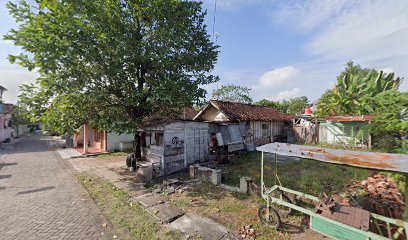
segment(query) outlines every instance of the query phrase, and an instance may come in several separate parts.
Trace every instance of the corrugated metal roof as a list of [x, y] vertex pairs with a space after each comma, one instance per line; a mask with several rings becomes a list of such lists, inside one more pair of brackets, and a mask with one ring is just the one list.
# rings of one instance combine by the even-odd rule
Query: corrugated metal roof
[[380, 170], [386, 170], [395, 172], [408, 173], [408, 155], [404, 154], [394, 154], [386, 153], [366, 152], [358, 151], [342, 150], [301, 145], [282, 143], [275, 142], [258, 147], [256, 150], [271, 153], [275, 153], [279, 155], [294, 156], [294, 157], [305, 158], [329, 163], [338, 164]]
[[336, 116], [328, 117], [324, 118], [328, 121], [341, 122], [364, 122], [372, 120], [374, 117], [375, 119], [375, 115], [362, 115], [360, 116]]

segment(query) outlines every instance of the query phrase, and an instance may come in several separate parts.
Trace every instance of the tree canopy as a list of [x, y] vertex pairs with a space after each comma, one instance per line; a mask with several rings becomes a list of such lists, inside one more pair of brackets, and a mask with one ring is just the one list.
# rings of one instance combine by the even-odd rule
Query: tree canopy
[[39, 118], [52, 129], [62, 132], [73, 131], [86, 121], [102, 130], [135, 134], [143, 119], [177, 114], [176, 110], [202, 100], [207, 92], [201, 86], [218, 81], [217, 77], [211, 74], [218, 55], [218, 46], [211, 42], [204, 23], [205, 14], [199, 2], [174, 0], [169, 1], [159, 0], [93, 0], [74, 0], [70, 1], [50, 0], [37, 1], [32, 6], [23, 0], [17, 4], [10, 2], [6, 5], [18, 25], [17, 29], [13, 29], [3, 38], [12, 41], [24, 51], [19, 55], [9, 55], [9, 60], [31, 70], [36, 69], [40, 75], [35, 86], [24, 85], [21, 94], [21, 101], [27, 104], [35, 115], [33, 118]]
[[373, 114], [375, 111], [375, 107], [373, 104], [373, 98], [379, 94], [391, 90], [398, 90], [402, 80], [393, 73], [386, 73], [372, 69], [363, 68], [359, 65], [355, 65], [351, 62], [346, 63], [346, 69], [337, 78], [337, 82], [334, 88], [325, 92], [320, 99], [317, 107], [318, 111], [315, 113], [320, 116], [345, 115], [356, 115]]
[[394, 90], [389, 90], [379, 94], [372, 100], [376, 110], [375, 113], [378, 116], [368, 125], [369, 129], [376, 141], [374, 141], [374, 147], [388, 151], [399, 151], [402, 149], [408, 149], [408, 92], [401, 92]]
[[220, 88], [213, 91], [211, 99], [224, 101], [229, 102], [235, 102], [242, 103], [251, 104], [253, 100], [252, 99], [249, 95], [249, 93], [251, 89], [243, 86], [233, 85], [222, 85]]
[[298, 115], [302, 113], [303, 113], [304, 109], [309, 106], [309, 101], [307, 97], [305, 96], [301, 96], [303, 97], [298, 97], [288, 100], [284, 100], [280, 102], [276, 101], [266, 100], [268, 99], [263, 99], [255, 103], [256, 105], [273, 107], [274, 108], [284, 113], [292, 115]]

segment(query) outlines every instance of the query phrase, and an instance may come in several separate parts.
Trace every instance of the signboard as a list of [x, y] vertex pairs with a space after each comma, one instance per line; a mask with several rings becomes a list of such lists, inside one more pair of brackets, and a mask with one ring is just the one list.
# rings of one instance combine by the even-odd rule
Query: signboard
[[3, 113], [4, 111], [4, 104], [1, 104], [0, 102], [0, 113]]

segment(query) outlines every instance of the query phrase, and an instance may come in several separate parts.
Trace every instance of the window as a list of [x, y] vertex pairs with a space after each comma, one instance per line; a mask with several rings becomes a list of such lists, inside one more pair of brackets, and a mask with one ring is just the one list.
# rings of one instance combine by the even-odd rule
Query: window
[[145, 139], [146, 147], [149, 147], [151, 144], [150, 140], [151, 138], [151, 134], [152, 136], [151, 132], [146, 132], [145, 135]]
[[262, 137], [265, 138], [270, 137], [270, 133], [269, 124], [267, 123], [262, 123]]
[[163, 138], [163, 132], [146, 132], [146, 145], [148, 146], [152, 145], [157, 146], [163, 146], [164, 139]]

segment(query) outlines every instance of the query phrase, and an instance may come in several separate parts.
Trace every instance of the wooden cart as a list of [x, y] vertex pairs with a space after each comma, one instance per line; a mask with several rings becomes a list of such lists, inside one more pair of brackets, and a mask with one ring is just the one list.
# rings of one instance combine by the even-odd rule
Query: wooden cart
[[[279, 183], [268, 189], [264, 185], [264, 153], [274, 153], [274, 166], [277, 167], [278, 155], [283, 155], [320, 161], [334, 164], [338, 164], [362, 168], [402, 173], [408, 175], [408, 155], [340, 150], [282, 143], [270, 143], [257, 148], [257, 150], [262, 152], [261, 173], [261, 179], [262, 197], [266, 201], [266, 205], [261, 206], [258, 212], [261, 222], [275, 228], [279, 228], [281, 223], [281, 217], [284, 217], [294, 210], [298, 211], [310, 216], [310, 228], [324, 235], [337, 239], [353, 240], [366, 239], [407, 239], [408, 222], [407, 224], [408, 209], [405, 209], [403, 220], [389, 218], [357, 208], [338, 205], [332, 214], [320, 214], [306, 208], [297, 205], [292, 197], [304, 199], [317, 205], [322, 201], [319, 198], [297, 191], [283, 187], [275, 170], [275, 177]], [[405, 192], [408, 193], [408, 179], [406, 178]], [[405, 203], [407, 206], [407, 198], [405, 198]]]

